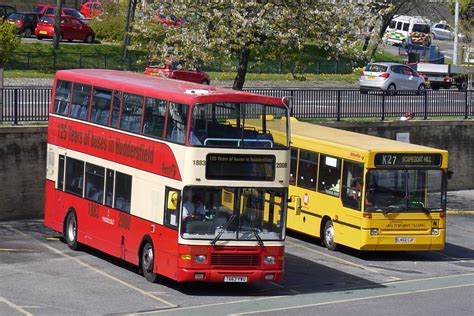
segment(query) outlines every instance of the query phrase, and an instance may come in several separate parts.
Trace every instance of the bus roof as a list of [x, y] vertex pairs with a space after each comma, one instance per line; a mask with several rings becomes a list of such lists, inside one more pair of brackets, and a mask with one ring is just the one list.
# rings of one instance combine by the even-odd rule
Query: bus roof
[[[315, 140], [328, 145], [335, 145], [342, 146], [356, 150], [363, 151], [414, 151], [437, 152], [445, 151], [440, 149], [397, 141], [380, 137], [357, 133], [310, 123], [301, 122], [293, 118], [291, 120], [291, 138], [304, 138], [308, 141], [314, 142]], [[316, 135], [318, 139], [314, 139]]]
[[228, 89], [171, 79], [156, 77], [133, 72], [113, 70], [97, 69], [75, 69], [71, 70], [63, 70], [56, 72], [55, 80], [64, 80], [106, 88], [119, 90], [136, 94], [159, 98], [185, 104], [209, 103], [218, 102], [238, 102], [259, 103], [280, 106], [285, 106], [283, 99], [274, 97], [260, 95], [236, 90]]

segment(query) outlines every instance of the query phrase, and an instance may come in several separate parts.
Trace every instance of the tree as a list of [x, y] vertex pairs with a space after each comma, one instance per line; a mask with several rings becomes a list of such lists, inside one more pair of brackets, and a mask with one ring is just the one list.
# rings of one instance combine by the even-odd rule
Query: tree
[[4, 76], [4, 68], [9, 60], [12, 54], [16, 49], [20, 43], [20, 39], [16, 36], [17, 30], [17, 26], [9, 23], [0, 23], [0, 107], [4, 106], [3, 105], [3, 98]]
[[54, 49], [58, 49], [59, 47], [59, 43], [61, 39], [60, 27], [62, 7], [62, 0], [57, 0], [56, 3], [57, 1], [55, 12], [54, 31], [53, 41], [53, 45]]
[[[357, 30], [363, 24], [360, 15], [353, 14], [366, 4], [354, 4], [338, 0], [336, 5], [325, 1], [308, 0], [274, 1], [248, 0], [250, 1], [215, 1], [173, 2], [158, 7], [150, 5], [151, 9], [145, 13], [145, 18], [138, 20], [134, 25], [132, 33], [133, 47], [146, 50], [153, 59], [163, 60], [168, 56], [178, 59], [185, 59], [187, 63], [208, 62], [223, 59], [237, 60], [235, 80], [232, 88], [242, 90], [245, 81], [251, 54], [257, 54], [262, 58], [271, 58], [277, 55], [286, 58], [295, 58], [305, 43], [309, 40], [336, 57], [345, 52], [354, 50], [358, 41], [355, 35]], [[163, 26], [157, 18], [158, 13], [183, 17], [181, 27]], [[347, 25], [354, 25], [349, 29]]]

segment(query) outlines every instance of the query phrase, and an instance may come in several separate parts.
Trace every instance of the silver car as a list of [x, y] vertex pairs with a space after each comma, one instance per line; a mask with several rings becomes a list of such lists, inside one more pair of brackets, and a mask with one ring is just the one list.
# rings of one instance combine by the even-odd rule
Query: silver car
[[454, 39], [454, 29], [449, 25], [445, 23], [437, 23], [433, 25], [431, 30], [433, 39], [441, 39], [450, 40]]
[[380, 90], [387, 91], [393, 94], [398, 90], [416, 90], [421, 93], [421, 92], [425, 91], [425, 80], [414, 70], [408, 66], [396, 63], [386, 62], [380, 63], [369, 63], [361, 73], [359, 80], [359, 84], [361, 93], [366, 93], [370, 90]]

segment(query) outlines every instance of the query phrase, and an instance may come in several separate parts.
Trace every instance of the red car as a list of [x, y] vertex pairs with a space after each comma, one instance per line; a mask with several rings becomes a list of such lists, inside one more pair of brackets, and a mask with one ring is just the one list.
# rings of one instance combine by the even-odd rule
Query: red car
[[[91, 27], [82, 22], [81, 20], [71, 16], [62, 16], [61, 19], [60, 28], [61, 40], [69, 40], [67, 41], [79, 40], [83, 41], [87, 43], [93, 43], [95, 38], [95, 34]], [[53, 38], [54, 34], [54, 15], [43, 15], [40, 19], [35, 30], [35, 33], [38, 39], [40, 40], [44, 38]]]
[[182, 69], [182, 65], [178, 63], [166, 63], [165, 67], [161, 67], [154, 65], [147, 65], [145, 72], [146, 75], [157, 76], [174, 79], [186, 81], [208, 85], [210, 84], [210, 79], [209, 75], [205, 72], [198, 70], [186, 70]]
[[97, 1], [92, 1], [81, 4], [81, 7], [80, 12], [87, 18], [93, 18], [98, 16], [102, 14], [103, 12], [102, 6], [101, 2]]
[[[33, 12], [39, 13], [41, 15], [54, 15], [56, 10], [56, 6], [52, 5], [40, 4], [38, 4], [34, 6]], [[62, 7], [62, 10], [61, 15], [65, 15], [74, 17], [82, 20], [86, 19], [84, 15], [80, 12], [77, 10], [73, 8]]]

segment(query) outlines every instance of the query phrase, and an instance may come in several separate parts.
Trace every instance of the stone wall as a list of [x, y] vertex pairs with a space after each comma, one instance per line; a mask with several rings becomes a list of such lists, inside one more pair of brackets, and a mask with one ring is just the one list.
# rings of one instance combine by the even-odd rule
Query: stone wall
[[46, 170], [46, 159], [47, 127], [0, 127], [0, 220], [18, 219], [27, 218], [35, 218], [42, 217], [44, 201], [44, 189]]
[[[25, 218], [38, 218], [43, 216], [44, 190], [46, 167], [46, 157], [47, 127], [0, 127], [0, 220], [5, 220]], [[408, 133], [411, 143], [445, 149], [449, 151], [449, 167], [454, 173], [453, 177], [448, 186], [448, 190], [474, 190], [474, 121], [396, 121], [394, 122], [343, 122], [321, 123], [328, 126], [393, 139], [397, 139], [397, 133]]]

